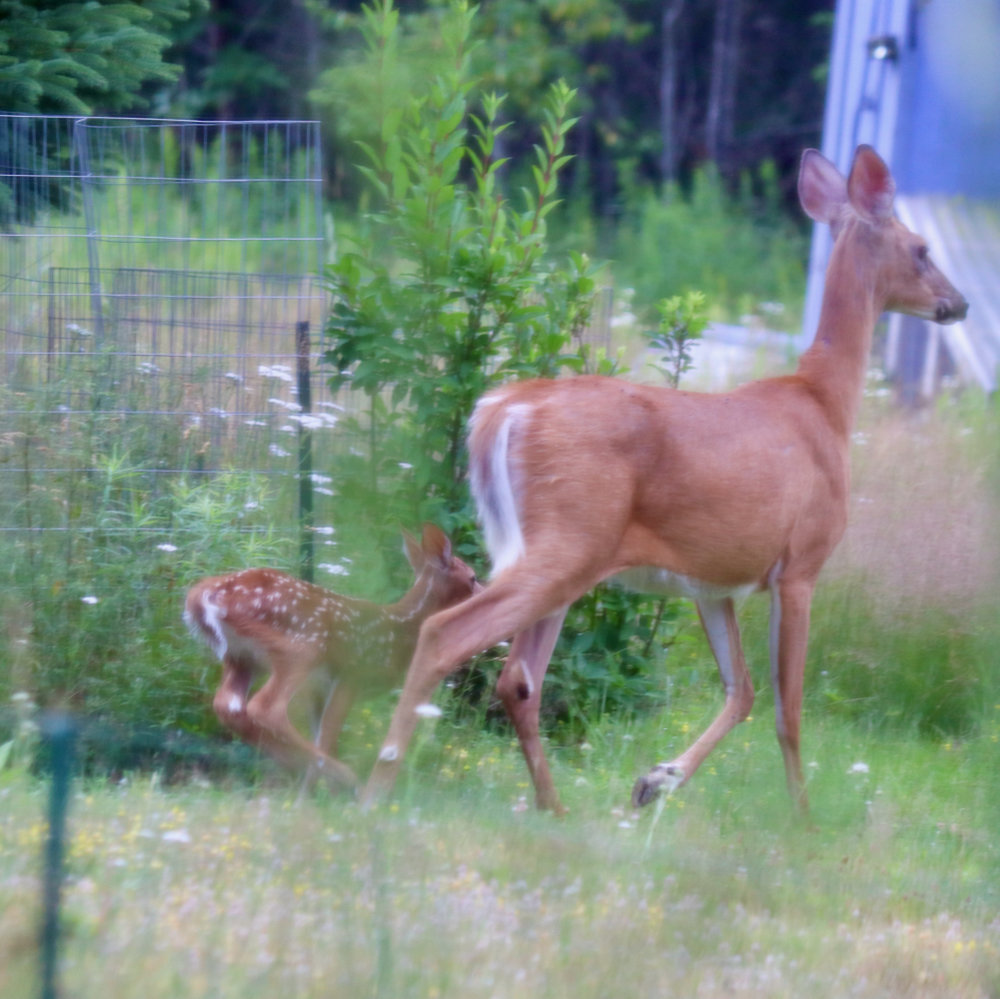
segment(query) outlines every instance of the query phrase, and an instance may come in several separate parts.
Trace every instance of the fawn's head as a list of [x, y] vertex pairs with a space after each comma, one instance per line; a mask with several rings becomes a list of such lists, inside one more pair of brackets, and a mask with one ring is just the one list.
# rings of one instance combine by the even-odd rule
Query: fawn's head
[[422, 528], [422, 539], [418, 542], [409, 532], [403, 531], [404, 551], [415, 573], [418, 586], [421, 580], [426, 580], [429, 587], [428, 605], [438, 609], [443, 609], [460, 602], [481, 589], [474, 572], [465, 562], [453, 554], [451, 541], [445, 533], [435, 525], [426, 522]]

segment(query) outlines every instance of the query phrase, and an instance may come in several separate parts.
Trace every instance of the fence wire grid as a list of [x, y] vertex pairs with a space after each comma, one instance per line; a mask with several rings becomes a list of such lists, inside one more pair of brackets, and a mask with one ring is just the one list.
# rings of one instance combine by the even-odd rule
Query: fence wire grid
[[[309, 430], [316, 469], [324, 468], [324, 454], [350, 443], [333, 430], [350, 399], [333, 399], [317, 363], [326, 302], [319, 275], [326, 256], [319, 124], [308, 121], [212, 123], [206, 122], [1, 114], [0, 119], [0, 295], [3, 303], [0, 396], [0, 533], [10, 584], [0, 610], [10, 618], [10, 607], [37, 599], [43, 585], [37, 570], [56, 549], [72, 557], [98, 558], [96, 550], [53, 539], [147, 532], [151, 546], [172, 547], [178, 527], [176, 512], [154, 517], [157, 501], [182, 489], [181, 483], [234, 470], [269, 484], [271, 504], [265, 517], [248, 498], [242, 528], [285, 537], [289, 568], [295, 568], [299, 535], [297, 476], [303, 430]], [[332, 523], [332, 494], [316, 475], [315, 523]], [[299, 404], [303, 373], [308, 380], [311, 413]]]

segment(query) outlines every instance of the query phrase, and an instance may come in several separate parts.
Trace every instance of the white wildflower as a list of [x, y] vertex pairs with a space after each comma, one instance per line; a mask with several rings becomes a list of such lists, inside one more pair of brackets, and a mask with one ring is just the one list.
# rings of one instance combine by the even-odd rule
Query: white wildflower
[[298, 412], [301, 410], [301, 406], [297, 403], [284, 400], [275, 397], [271, 397], [266, 401], [271, 404], [294, 412]]
[[258, 365], [258, 373], [261, 377], [270, 378], [275, 378], [290, 384], [293, 380], [291, 370], [288, 366], [282, 365]]
[[346, 567], [340, 564], [328, 563], [321, 563], [316, 567], [334, 576], [345, 576], [349, 575], [350, 570]]

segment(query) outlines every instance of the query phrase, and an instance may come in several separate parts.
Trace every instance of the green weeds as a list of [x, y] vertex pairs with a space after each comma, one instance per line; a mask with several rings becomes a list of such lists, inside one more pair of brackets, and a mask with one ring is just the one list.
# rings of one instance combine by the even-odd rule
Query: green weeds
[[744, 177], [737, 196], [730, 195], [712, 167], [696, 171], [690, 191], [684, 192], [675, 185], [661, 192], [632, 191], [626, 199], [627, 209], [616, 234], [614, 271], [617, 285], [634, 289], [636, 306], [645, 312], [664, 297], [700, 289], [713, 307], [713, 318], [733, 322], [750, 316], [772, 329], [797, 330], [804, 288], [802, 262], [808, 256], [805, 230], [788, 219], [781, 209], [775, 168], [766, 163], [757, 177]]

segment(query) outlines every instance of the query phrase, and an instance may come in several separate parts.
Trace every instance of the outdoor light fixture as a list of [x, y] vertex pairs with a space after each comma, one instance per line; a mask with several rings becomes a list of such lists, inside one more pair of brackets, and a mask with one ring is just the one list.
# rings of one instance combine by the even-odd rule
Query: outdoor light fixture
[[899, 52], [897, 38], [893, 35], [881, 35], [870, 38], [867, 42], [866, 46], [869, 58], [879, 61], [888, 61], [895, 62], [898, 58]]

